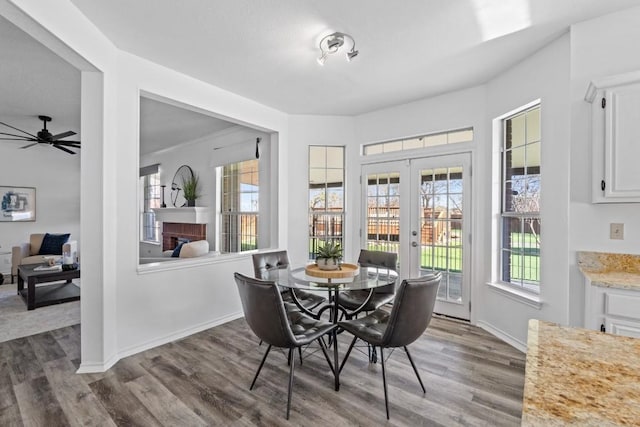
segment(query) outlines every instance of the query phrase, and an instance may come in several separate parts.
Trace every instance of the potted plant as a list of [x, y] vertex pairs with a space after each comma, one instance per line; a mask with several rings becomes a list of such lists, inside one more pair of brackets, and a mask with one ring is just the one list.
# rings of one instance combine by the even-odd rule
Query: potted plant
[[186, 201], [186, 206], [190, 207], [195, 206], [196, 199], [200, 197], [199, 180], [199, 176], [194, 173], [191, 177], [184, 180], [182, 184], [183, 196]]
[[333, 270], [338, 269], [340, 265], [340, 261], [342, 257], [342, 248], [339, 243], [331, 242], [327, 242], [321, 247], [317, 249], [316, 256], [316, 264], [320, 270]]

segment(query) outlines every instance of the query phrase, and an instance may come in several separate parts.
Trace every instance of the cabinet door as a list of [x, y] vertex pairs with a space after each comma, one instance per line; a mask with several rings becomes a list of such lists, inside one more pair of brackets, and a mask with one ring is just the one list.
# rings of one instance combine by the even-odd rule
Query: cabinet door
[[614, 318], [605, 317], [605, 322], [606, 332], [610, 333], [629, 337], [640, 338], [640, 322], [636, 322], [623, 320]]
[[640, 164], [640, 89], [640, 70], [628, 73], [604, 77], [591, 82], [584, 99], [592, 105], [591, 117], [592, 121], [592, 203], [640, 202], [640, 175], [638, 171]]
[[605, 118], [605, 187], [604, 192], [606, 197], [613, 197], [634, 198], [640, 200], [640, 174], [638, 170], [640, 162], [640, 84], [618, 86], [606, 91]]

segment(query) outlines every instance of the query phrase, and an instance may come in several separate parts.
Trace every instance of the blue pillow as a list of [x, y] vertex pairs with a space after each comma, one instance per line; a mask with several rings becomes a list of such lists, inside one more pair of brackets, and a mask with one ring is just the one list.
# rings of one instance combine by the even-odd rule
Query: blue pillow
[[182, 247], [187, 242], [183, 242], [179, 244], [178, 244], [174, 250], [173, 251], [171, 257], [179, 257], [180, 251]]
[[70, 234], [52, 234], [46, 233], [44, 237], [38, 255], [62, 255], [62, 246], [69, 240]]

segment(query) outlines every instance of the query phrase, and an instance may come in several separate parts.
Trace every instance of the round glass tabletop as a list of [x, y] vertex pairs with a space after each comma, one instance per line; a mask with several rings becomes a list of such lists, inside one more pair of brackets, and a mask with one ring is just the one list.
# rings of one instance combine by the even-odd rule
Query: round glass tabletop
[[267, 272], [266, 280], [274, 281], [280, 286], [287, 288], [310, 290], [346, 290], [369, 289], [388, 285], [395, 282], [398, 277], [398, 273], [394, 270], [384, 268], [370, 267], [361, 267], [358, 275], [352, 277], [336, 278], [326, 279], [307, 275], [304, 267], [292, 269], [278, 269]]

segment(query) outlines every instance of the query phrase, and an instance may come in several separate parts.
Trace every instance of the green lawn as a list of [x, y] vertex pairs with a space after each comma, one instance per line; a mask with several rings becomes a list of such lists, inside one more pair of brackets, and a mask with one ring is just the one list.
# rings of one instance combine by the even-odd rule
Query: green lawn
[[[518, 281], [523, 280], [528, 282], [539, 283], [539, 276], [540, 260], [539, 251], [535, 237], [528, 233], [521, 235], [518, 233], [512, 233], [511, 240], [514, 244], [521, 244], [521, 247], [513, 247], [510, 259], [510, 272], [512, 280]], [[426, 246], [422, 248], [421, 267], [425, 269], [446, 270], [453, 272], [460, 272], [462, 268], [462, 247], [454, 243], [449, 246]], [[399, 245], [397, 242], [379, 244], [369, 243], [367, 249], [372, 250], [376, 250], [398, 252]], [[447, 254], [449, 257], [449, 265], [447, 265]], [[522, 262], [524, 262], [524, 272], [522, 269]]]

